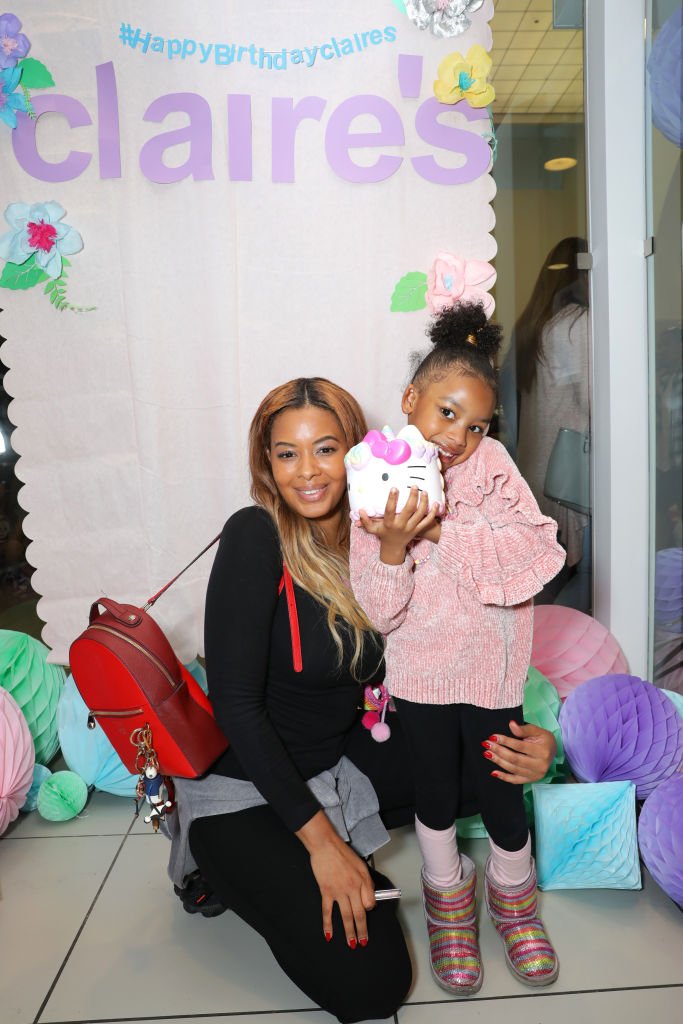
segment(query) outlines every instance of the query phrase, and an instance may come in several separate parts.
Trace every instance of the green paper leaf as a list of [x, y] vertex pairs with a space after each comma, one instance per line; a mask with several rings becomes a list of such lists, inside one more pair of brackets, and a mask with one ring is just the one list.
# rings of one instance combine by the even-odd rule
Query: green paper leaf
[[63, 256], [62, 258], [62, 262], [63, 266], [67, 267], [72, 266], [70, 262], [67, 258]]
[[22, 86], [29, 89], [40, 89], [50, 87], [55, 85], [53, 78], [47, 68], [39, 61], [33, 58], [28, 57], [19, 61], [16, 65], [22, 69], [21, 84]]
[[44, 293], [49, 294], [56, 286], [56, 280], [49, 280], [45, 286]]
[[26, 290], [48, 279], [48, 275], [39, 267], [35, 265], [35, 252], [23, 264], [6, 263], [0, 277], [0, 286], [13, 290]]
[[59, 293], [56, 289], [51, 293], [50, 298], [50, 302], [54, 305], [59, 297]]
[[426, 303], [427, 275], [421, 272], [409, 272], [400, 279], [396, 285], [391, 300], [391, 311], [405, 312], [418, 310], [424, 308]]

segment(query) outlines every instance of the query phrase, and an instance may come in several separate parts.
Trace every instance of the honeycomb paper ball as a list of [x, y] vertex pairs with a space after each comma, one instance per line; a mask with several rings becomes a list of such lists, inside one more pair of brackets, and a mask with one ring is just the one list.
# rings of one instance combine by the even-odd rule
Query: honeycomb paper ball
[[10, 823], [16, 818], [30, 788], [33, 777], [34, 757], [34, 744], [26, 721], [18, 705], [11, 695], [4, 690], [0, 690], [0, 835], [4, 832]]
[[53, 774], [42, 783], [38, 792], [37, 807], [39, 814], [48, 821], [66, 821], [78, 815], [86, 804], [88, 792], [87, 784], [75, 773], [71, 771], [60, 771]]
[[683, 634], [683, 548], [668, 548], [657, 551], [655, 558], [654, 615], [656, 625], [671, 633]]
[[58, 737], [63, 756], [69, 769], [77, 774], [89, 785], [94, 785], [97, 789], [119, 796], [134, 797], [138, 776], [128, 772], [100, 725], [96, 722], [94, 730], [87, 727], [88, 709], [77, 688], [73, 678], [69, 675], [61, 692], [57, 710]]
[[659, 785], [646, 800], [642, 808], [638, 824], [638, 837], [642, 859], [655, 880], [674, 901], [683, 907], [683, 774], [677, 773]]
[[616, 640], [601, 624], [591, 617], [574, 609], [557, 605], [542, 605], [534, 608], [534, 622], [531, 664], [543, 674], [557, 689], [563, 701], [576, 686], [587, 680], [603, 675], [628, 671], [628, 664]]
[[603, 676], [587, 681], [569, 695], [560, 712], [560, 723], [567, 760], [576, 777], [585, 782], [618, 781], [629, 780], [635, 783], [637, 797], [642, 800], [660, 783], [676, 772], [683, 761], [683, 721], [674, 704], [660, 689], [637, 677], [617, 674]]
[[32, 782], [27, 794], [24, 802], [20, 809], [21, 813], [29, 813], [36, 810], [39, 789], [45, 779], [52, 775], [50, 769], [43, 765], [36, 763], [33, 770]]
[[45, 645], [24, 633], [0, 629], [0, 686], [12, 695], [24, 714], [34, 741], [36, 760], [43, 764], [49, 762], [59, 749], [56, 715], [58, 699], [65, 680], [65, 670], [59, 666], [49, 665], [46, 660], [49, 650]]

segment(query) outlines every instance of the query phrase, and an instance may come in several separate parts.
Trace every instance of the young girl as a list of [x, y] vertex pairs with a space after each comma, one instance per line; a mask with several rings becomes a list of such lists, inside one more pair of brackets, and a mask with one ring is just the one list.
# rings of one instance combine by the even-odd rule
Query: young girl
[[500, 774], [491, 770], [489, 743], [522, 723], [523, 690], [531, 653], [533, 597], [561, 568], [566, 554], [556, 541], [557, 523], [541, 514], [531, 492], [502, 445], [486, 436], [496, 405], [496, 377], [492, 362], [501, 342], [500, 328], [487, 322], [482, 306], [461, 304], [441, 311], [427, 329], [433, 348], [420, 363], [403, 395], [402, 410], [427, 439], [438, 445], [444, 473], [447, 511], [440, 523], [415, 488], [403, 511], [396, 513], [398, 491], [391, 490], [383, 519], [371, 519], [361, 512], [361, 528], [351, 530], [351, 578], [354, 592], [375, 628], [386, 635], [386, 684], [393, 697], [411, 750], [416, 778], [416, 832], [423, 858], [422, 891], [430, 943], [431, 969], [438, 983], [451, 992], [469, 996], [481, 987], [482, 973], [475, 918], [475, 865], [458, 851], [455, 824], [461, 781], [465, 770], [476, 780], [477, 795], [492, 849], [484, 872], [487, 909], [504, 944], [507, 963], [517, 978], [531, 985], [549, 985], [558, 976], [558, 961], [536, 909], [536, 877], [521, 787], [504, 785]]

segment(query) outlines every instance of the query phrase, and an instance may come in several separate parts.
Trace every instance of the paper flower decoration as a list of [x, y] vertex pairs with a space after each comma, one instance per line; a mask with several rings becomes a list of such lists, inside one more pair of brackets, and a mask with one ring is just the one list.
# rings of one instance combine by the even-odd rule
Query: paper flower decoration
[[683, 6], [679, 5], [674, 12], [661, 27], [655, 40], [647, 65], [650, 81], [650, 91], [652, 107], [652, 118], [655, 125], [664, 136], [680, 148], [683, 146]]
[[0, 237], [0, 258], [15, 264], [23, 264], [34, 254], [36, 266], [55, 281], [62, 272], [63, 256], [79, 252], [83, 247], [82, 237], [74, 228], [61, 222], [66, 213], [61, 205], [53, 201], [35, 204], [19, 203], [10, 204], [5, 211], [5, 218], [11, 229]]
[[487, 317], [491, 317], [495, 304], [493, 298], [486, 289], [490, 288], [496, 280], [496, 272], [491, 264], [480, 260], [468, 260], [450, 252], [443, 251], [437, 254], [428, 274], [410, 272], [400, 279], [393, 292], [391, 302], [391, 311], [414, 311], [428, 306], [431, 314], [458, 302], [482, 303]]
[[40, 815], [47, 820], [54, 821], [63, 821], [71, 819], [79, 814], [87, 802], [88, 789], [86, 784], [76, 773], [69, 771], [60, 771], [53, 774], [43, 782], [38, 792], [37, 809]]
[[7, 13], [0, 16], [0, 70], [14, 67], [19, 59], [25, 56], [30, 48], [30, 42], [26, 36], [20, 32], [22, 26], [20, 20], [13, 14]]
[[[28, 113], [31, 118], [35, 116], [31, 105], [29, 90], [46, 88], [54, 85], [54, 81], [49, 71], [40, 61], [26, 57], [31, 45], [27, 37], [21, 31], [21, 22], [13, 13], [0, 14], [0, 119], [13, 129], [17, 125], [16, 112]], [[21, 95], [14, 92], [18, 87], [21, 91]]]
[[480, 108], [488, 106], [495, 98], [495, 90], [488, 80], [492, 65], [491, 58], [482, 46], [475, 44], [468, 50], [466, 58], [458, 52], [453, 52], [443, 59], [438, 67], [437, 73], [438, 77], [433, 86], [435, 95], [440, 102], [447, 104], [455, 104], [465, 99], [471, 107]]
[[88, 717], [89, 711], [80, 694], [73, 679], [69, 675], [62, 690], [57, 709], [57, 721], [59, 741], [63, 756], [69, 769], [76, 773], [89, 785], [117, 796], [134, 797], [139, 775], [128, 772], [100, 725], [96, 722], [94, 728], [88, 728]]
[[628, 671], [628, 664], [616, 640], [598, 621], [574, 609], [557, 605], [541, 605], [534, 608], [534, 625], [531, 664], [553, 683], [563, 700], [578, 685], [588, 679], [610, 673]]
[[49, 768], [41, 764], [35, 763], [33, 771], [32, 782], [27, 794], [24, 802], [20, 809], [20, 813], [29, 813], [37, 809], [37, 805], [38, 793], [42, 784], [52, 773]]
[[670, 633], [683, 633], [683, 547], [660, 549], [655, 555], [654, 615], [656, 625]]
[[30, 788], [33, 777], [34, 757], [34, 746], [27, 723], [18, 705], [11, 695], [4, 690], [0, 690], [0, 836], [10, 824], [16, 818]]
[[629, 781], [589, 785], [566, 785], [559, 787], [534, 786], [536, 857], [539, 887], [543, 889], [575, 889], [600, 888], [641, 889], [641, 879], [636, 830], [635, 788]]
[[437, 254], [427, 277], [427, 304], [431, 313], [436, 313], [445, 307], [460, 302], [482, 303], [487, 317], [491, 317], [494, 307], [494, 300], [487, 290], [495, 283], [496, 273], [491, 264], [480, 260], [465, 260], [450, 252], [441, 252]]
[[607, 675], [585, 682], [568, 696], [560, 713], [560, 723], [567, 760], [576, 777], [583, 781], [594, 782], [630, 780], [636, 784], [638, 799], [645, 799], [654, 787], [675, 773], [683, 762], [683, 722], [673, 702], [657, 687], [633, 675]]
[[12, 129], [16, 128], [16, 111], [27, 112], [27, 104], [24, 95], [15, 92], [22, 75], [21, 69], [16, 67], [10, 67], [0, 72], [0, 119]]
[[441, 38], [451, 37], [465, 32], [471, 25], [471, 21], [468, 15], [476, 12], [483, 6], [484, 0], [405, 0], [405, 6], [406, 14], [417, 27], [422, 30], [429, 28], [434, 35]]
[[5, 209], [5, 218], [11, 230], [0, 236], [0, 259], [5, 260], [6, 264], [0, 277], [0, 286], [15, 290], [25, 290], [46, 281], [44, 292], [50, 296], [50, 301], [57, 310], [88, 311], [82, 307], [73, 306], [66, 298], [67, 267], [71, 266], [66, 256], [80, 251], [83, 247], [82, 237], [76, 229], [62, 222], [66, 212], [58, 202], [49, 202], [29, 204], [20, 202], [11, 204]]
[[0, 629], [0, 686], [14, 697], [25, 717], [35, 745], [35, 759], [41, 763], [48, 763], [59, 748], [56, 717], [56, 711], [60, 693], [64, 683], [65, 673], [61, 666], [49, 665], [46, 660], [49, 649], [39, 641], [23, 633]]
[[658, 786], [646, 800], [642, 808], [638, 824], [638, 837], [643, 861], [655, 880], [671, 898], [683, 908], [683, 774], [678, 773]]

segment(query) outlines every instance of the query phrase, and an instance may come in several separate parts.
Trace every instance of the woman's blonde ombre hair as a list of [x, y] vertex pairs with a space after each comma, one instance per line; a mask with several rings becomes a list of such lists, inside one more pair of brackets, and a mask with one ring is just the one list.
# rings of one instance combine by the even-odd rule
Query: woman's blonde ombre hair
[[343, 650], [340, 624], [346, 624], [355, 645], [350, 671], [355, 674], [371, 625], [355, 599], [350, 586], [348, 558], [350, 526], [347, 499], [345, 495], [337, 548], [333, 550], [327, 542], [320, 526], [293, 511], [282, 498], [273, 478], [269, 452], [274, 419], [285, 410], [315, 407], [331, 412], [339, 423], [347, 450], [361, 441], [368, 429], [360, 406], [348, 392], [325, 378], [296, 378], [275, 388], [263, 399], [254, 416], [249, 430], [249, 462], [251, 478], [251, 495], [255, 503], [268, 511], [277, 526], [284, 561], [296, 582], [326, 608], [328, 625], [341, 659]]

